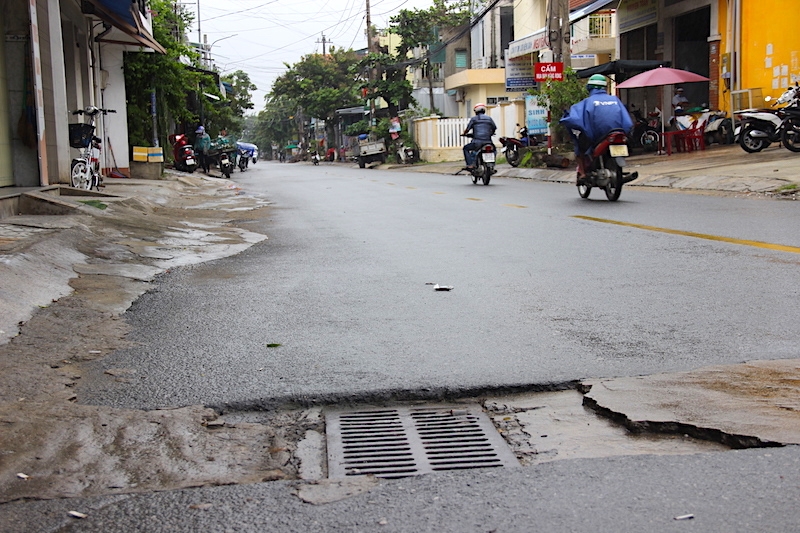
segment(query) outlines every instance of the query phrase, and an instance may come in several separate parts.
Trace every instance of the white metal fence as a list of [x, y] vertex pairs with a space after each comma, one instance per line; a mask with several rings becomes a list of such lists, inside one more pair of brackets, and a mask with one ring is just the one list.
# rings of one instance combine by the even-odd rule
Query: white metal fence
[[469, 119], [465, 118], [450, 118], [448, 119], [440, 119], [437, 124], [439, 147], [444, 148], [462, 147], [466, 143], [461, 134], [467, 126]]

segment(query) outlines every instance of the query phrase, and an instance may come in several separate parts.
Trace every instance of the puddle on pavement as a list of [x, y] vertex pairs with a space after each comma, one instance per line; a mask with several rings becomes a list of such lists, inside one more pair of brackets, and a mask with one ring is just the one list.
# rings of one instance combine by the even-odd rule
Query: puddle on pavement
[[589, 458], [645, 454], [668, 455], [688, 454], [730, 450], [727, 446], [682, 435], [640, 434], [630, 432], [623, 426], [602, 417], [582, 405], [583, 396], [579, 391], [570, 390], [566, 391], [520, 394], [485, 399], [484, 407], [523, 465], [530, 465], [562, 459]]

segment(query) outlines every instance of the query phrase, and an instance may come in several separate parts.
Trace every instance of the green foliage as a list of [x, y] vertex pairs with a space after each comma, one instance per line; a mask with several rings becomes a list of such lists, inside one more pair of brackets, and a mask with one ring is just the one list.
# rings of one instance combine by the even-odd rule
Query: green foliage
[[550, 111], [551, 125], [556, 140], [566, 138], [566, 133], [563, 127], [558, 122], [564, 111], [569, 109], [574, 104], [589, 96], [584, 81], [578, 78], [576, 73], [572, 68], [567, 68], [564, 73], [564, 80], [560, 82], [549, 80], [540, 85], [539, 91], [531, 91], [536, 97], [538, 105], [545, 107]]
[[292, 98], [307, 116], [332, 122], [336, 120], [335, 111], [340, 108], [353, 106], [360, 103], [357, 91], [358, 83], [351, 73], [351, 67], [357, 63], [355, 51], [331, 48], [330, 53], [326, 55], [314, 54], [303, 56], [300, 61], [291, 66], [287, 64], [288, 70], [273, 83], [271, 97]]
[[107, 204], [101, 202], [97, 200], [82, 200], [78, 202], [103, 210], [104, 210], [108, 207]]
[[184, 34], [192, 18], [186, 11], [167, 0], [150, 0], [150, 6], [153, 12], [153, 36], [166, 49], [166, 54], [138, 52], [126, 53], [124, 57], [124, 71], [126, 88], [129, 141], [132, 145], [148, 146], [152, 144], [151, 93], [155, 90], [160, 144], [165, 146], [169, 120], [180, 122], [193, 122], [197, 120], [196, 115], [188, 109], [187, 101], [201, 83], [210, 88], [208, 92], [214, 92], [214, 80], [208, 75], [187, 69], [181, 61], [182, 57], [198, 59], [196, 52], [178, 38]]
[[368, 119], [364, 119], [352, 124], [345, 129], [344, 133], [348, 136], [356, 136], [361, 134], [370, 133], [370, 123]]
[[266, 152], [274, 144], [282, 148], [291, 140], [296, 138], [297, 130], [294, 115], [297, 108], [297, 101], [287, 96], [272, 96], [266, 103], [264, 110], [258, 113], [253, 129], [252, 142], [259, 146], [261, 152]]

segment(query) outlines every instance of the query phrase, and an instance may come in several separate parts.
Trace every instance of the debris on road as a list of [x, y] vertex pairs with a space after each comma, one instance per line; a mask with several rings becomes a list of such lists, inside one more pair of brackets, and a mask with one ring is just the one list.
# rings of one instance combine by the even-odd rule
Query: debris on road
[[440, 286], [439, 284], [435, 284], [437, 285], [434, 285], [434, 290], [437, 291], [450, 291], [455, 287], [451, 286]]
[[693, 519], [695, 515], [691, 514], [685, 514], [687, 515], [683, 515], [674, 517], [674, 520], [686, 520]]
[[82, 519], [87, 518], [88, 515], [77, 511], [70, 511], [66, 514], [74, 518]]
[[17, 478], [24, 480], [28, 480], [30, 477], [27, 475], [23, 473], [18, 473], [16, 474]]

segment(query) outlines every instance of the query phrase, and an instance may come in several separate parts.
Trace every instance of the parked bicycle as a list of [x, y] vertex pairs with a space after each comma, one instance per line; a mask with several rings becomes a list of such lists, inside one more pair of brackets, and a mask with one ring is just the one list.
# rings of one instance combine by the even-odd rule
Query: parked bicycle
[[100, 170], [101, 138], [94, 136], [96, 116], [101, 113], [104, 115], [117, 112], [114, 110], [98, 108], [94, 106], [89, 106], [84, 109], [73, 111], [72, 115], [83, 115], [88, 120], [84, 123], [75, 123], [69, 124], [69, 140], [70, 146], [79, 150], [79, 155], [71, 161], [71, 186], [87, 190], [95, 189], [99, 191], [102, 181]]

